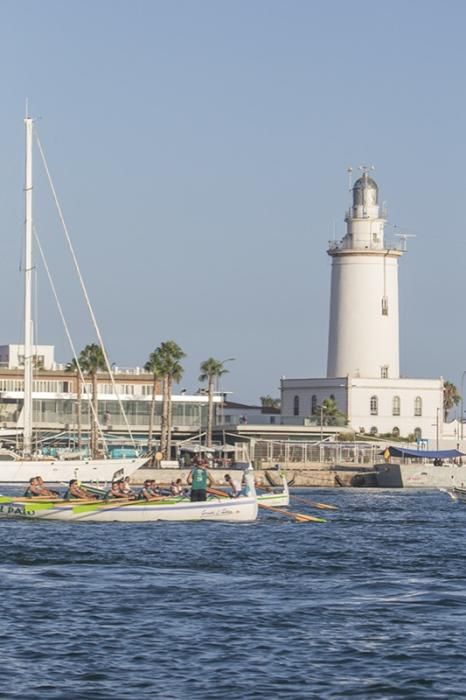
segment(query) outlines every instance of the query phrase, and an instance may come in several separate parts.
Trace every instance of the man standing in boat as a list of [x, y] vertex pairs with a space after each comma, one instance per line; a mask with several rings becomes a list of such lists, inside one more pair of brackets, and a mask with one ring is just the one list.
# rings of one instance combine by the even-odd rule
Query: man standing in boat
[[191, 487], [191, 501], [207, 501], [207, 487], [213, 484], [213, 479], [200, 458], [196, 458], [194, 466], [187, 478], [187, 482]]

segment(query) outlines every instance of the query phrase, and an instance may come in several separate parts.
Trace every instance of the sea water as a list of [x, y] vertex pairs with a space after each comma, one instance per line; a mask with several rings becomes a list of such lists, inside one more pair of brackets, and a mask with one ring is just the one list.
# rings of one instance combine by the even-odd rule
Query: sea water
[[[150, 698], [176, 699], [349, 698], [464, 698], [466, 694], [466, 507], [453, 502], [446, 493], [345, 489], [294, 491], [302, 498], [336, 504], [340, 510], [327, 512], [327, 524], [298, 523], [267, 513], [251, 524], [191, 523], [105, 524], [16, 521], [0, 521], [1, 669], [0, 698], [83, 700]], [[326, 514], [296, 503], [295, 511]]]

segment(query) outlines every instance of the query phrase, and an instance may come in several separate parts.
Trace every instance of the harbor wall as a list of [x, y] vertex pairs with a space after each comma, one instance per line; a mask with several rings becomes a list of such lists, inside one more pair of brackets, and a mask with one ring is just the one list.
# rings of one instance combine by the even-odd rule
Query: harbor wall
[[[342, 467], [342, 468], [318, 465], [300, 467], [291, 467], [283, 468], [288, 482], [292, 482], [292, 486], [301, 487], [330, 488], [353, 485], [352, 480], [355, 475], [365, 471], [359, 467]], [[187, 484], [187, 477], [190, 471], [189, 469], [173, 468], [140, 468], [131, 477], [131, 483], [135, 485], [141, 485], [145, 479], [155, 479], [157, 484], [170, 484], [172, 480], [182, 479], [183, 484]], [[277, 470], [254, 470], [255, 482], [260, 486], [271, 486], [265, 471], [278, 487], [282, 484]], [[217, 485], [225, 485], [224, 477], [227, 472], [234, 478], [239, 472], [233, 469], [210, 469], [209, 472]]]

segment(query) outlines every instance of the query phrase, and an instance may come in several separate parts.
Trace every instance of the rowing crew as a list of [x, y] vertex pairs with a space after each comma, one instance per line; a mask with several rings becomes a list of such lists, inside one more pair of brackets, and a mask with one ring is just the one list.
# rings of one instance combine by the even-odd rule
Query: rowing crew
[[[138, 499], [151, 500], [166, 496], [182, 496], [186, 495], [180, 478], [172, 482], [168, 490], [158, 487], [154, 479], [146, 479], [139, 493], [132, 490], [129, 483], [129, 477], [124, 477], [114, 481], [111, 487], [108, 491], [103, 491], [99, 494], [93, 493], [87, 489], [76, 479], [71, 479], [63, 498], [65, 500], [88, 499], [93, 500], [106, 499], [123, 499], [134, 500]], [[29, 479], [29, 484], [24, 494], [24, 497], [44, 497], [61, 498], [60, 493], [46, 486], [41, 476], [36, 476]]]

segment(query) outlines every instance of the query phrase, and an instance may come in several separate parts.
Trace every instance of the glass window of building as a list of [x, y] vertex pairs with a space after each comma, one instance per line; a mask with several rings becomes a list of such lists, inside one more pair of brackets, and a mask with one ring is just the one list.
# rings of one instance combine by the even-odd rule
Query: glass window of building
[[378, 397], [374, 395], [370, 397], [370, 415], [378, 415]]
[[415, 398], [414, 405], [414, 415], [418, 417], [418, 416], [422, 416], [422, 399], [419, 395]]
[[293, 409], [293, 414], [296, 416], [300, 415], [299, 414], [299, 396], [297, 395], [294, 396]]
[[401, 408], [401, 404], [400, 397], [398, 396], [394, 396], [392, 402], [392, 415], [395, 416], [400, 416]]

